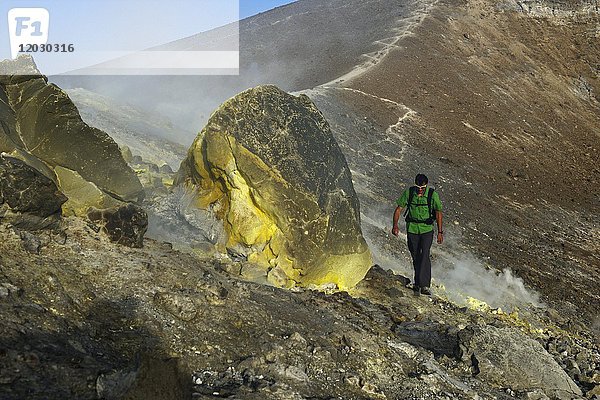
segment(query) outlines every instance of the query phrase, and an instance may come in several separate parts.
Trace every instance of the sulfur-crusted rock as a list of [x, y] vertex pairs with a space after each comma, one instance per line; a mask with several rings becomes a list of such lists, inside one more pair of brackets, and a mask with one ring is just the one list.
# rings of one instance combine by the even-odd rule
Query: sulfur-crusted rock
[[148, 217], [146, 212], [141, 208], [133, 204], [129, 203], [123, 206], [104, 209], [92, 208], [88, 213], [88, 218], [100, 225], [102, 229], [109, 237], [112, 241], [125, 246], [143, 248], [143, 238], [148, 226]]
[[273, 86], [260, 86], [241, 93], [224, 103], [212, 116], [193, 144], [178, 173], [175, 184], [183, 184], [197, 192], [196, 206], [203, 209], [212, 208], [223, 221], [228, 235], [228, 248], [245, 248], [249, 261], [263, 265], [266, 269], [277, 268], [285, 272], [289, 279], [303, 285], [333, 283], [342, 288], [352, 287], [363, 278], [371, 265], [371, 255], [361, 232], [358, 200], [352, 184], [350, 171], [324, 117], [306, 95], [292, 96]]
[[124, 205], [122, 203], [103, 192], [94, 184], [83, 179], [77, 172], [58, 166], [54, 170], [61, 191], [70, 199], [62, 205], [63, 215], [68, 216], [76, 216], [85, 217], [90, 208], [104, 209]]
[[5, 154], [0, 154], [0, 219], [24, 229], [42, 229], [54, 223], [60, 217], [62, 204], [68, 199], [60, 192], [54, 182], [21, 160], [9, 156]]
[[39, 73], [31, 56], [21, 56], [14, 60], [0, 61], [0, 151], [13, 152], [16, 148], [29, 152], [52, 167], [60, 166], [75, 171], [87, 181], [92, 182], [105, 192], [118, 199], [128, 201], [137, 201], [143, 197], [143, 189], [136, 175], [125, 162], [117, 145], [106, 133], [83, 122], [77, 109], [65, 92], [55, 85], [47, 83], [47, 78]]
[[11, 152], [19, 145], [25, 147], [16, 133], [15, 113], [10, 106], [6, 92], [1, 84], [0, 87], [0, 152]]

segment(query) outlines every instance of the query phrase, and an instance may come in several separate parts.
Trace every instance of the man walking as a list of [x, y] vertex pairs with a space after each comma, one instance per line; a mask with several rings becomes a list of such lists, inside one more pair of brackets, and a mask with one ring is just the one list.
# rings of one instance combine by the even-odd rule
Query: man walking
[[415, 295], [423, 294], [430, 295], [431, 273], [430, 248], [433, 240], [433, 229], [434, 221], [437, 221], [437, 244], [443, 243], [442, 217], [442, 205], [437, 192], [432, 188], [427, 187], [428, 179], [424, 174], [418, 174], [415, 179], [415, 185], [405, 190], [397, 201], [397, 207], [394, 212], [392, 233], [397, 237], [399, 232], [398, 221], [404, 207], [406, 207], [405, 215], [407, 234], [407, 243], [412, 258], [414, 271], [414, 284], [413, 288]]

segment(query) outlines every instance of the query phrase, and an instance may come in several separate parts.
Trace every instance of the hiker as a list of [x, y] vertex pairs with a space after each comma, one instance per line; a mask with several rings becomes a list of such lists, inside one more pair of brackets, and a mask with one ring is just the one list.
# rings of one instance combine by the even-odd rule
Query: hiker
[[412, 258], [414, 271], [414, 281], [413, 288], [415, 295], [423, 294], [430, 295], [431, 273], [430, 249], [433, 239], [434, 219], [437, 223], [437, 243], [441, 245], [443, 241], [442, 218], [442, 205], [437, 192], [432, 188], [427, 188], [428, 178], [423, 174], [418, 174], [415, 179], [415, 185], [405, 190], [397, 201], [397, 205], [393, 217], [393, 235], [398, 236], [399, 231], [398, 221], [404, 207], [406, 207], [405, 214], [408, 247]]

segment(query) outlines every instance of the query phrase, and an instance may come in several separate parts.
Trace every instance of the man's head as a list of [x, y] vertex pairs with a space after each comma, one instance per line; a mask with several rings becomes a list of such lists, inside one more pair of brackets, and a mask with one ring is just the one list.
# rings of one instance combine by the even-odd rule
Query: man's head
[[415, 178], [415, 183], [418, 189], [418, 193], [417, 191], [418, 196], [422, 196], [423, 195], [428, 182], [428, 178], [423, 174], [417, 174]]
[[428, 183], [428, 177], [423, 174], [417, 174], [415, 178], [415, 184], [418, 186], [426, 186]]

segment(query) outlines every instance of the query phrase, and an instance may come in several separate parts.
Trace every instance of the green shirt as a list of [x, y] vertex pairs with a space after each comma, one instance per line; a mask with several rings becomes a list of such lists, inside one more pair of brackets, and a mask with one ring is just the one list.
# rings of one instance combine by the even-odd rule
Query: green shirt
[[[428, 186], [422, 196], [414, 195], [412, 200], [413, 206], [408, 209], [411, 217], [412, 218], [420, 220], [429, 219], [429, 211], [427, 206], [427, 199], [430, 188]], [[420, 234], [427, 233], [433, 230], [433, 225], [428, 225], [424, 223], [407, 222], [407, 232], [415, 234]], [[442, 211], [442, 205], [437, 191], [434, 191], [432, 197], [432, 207], [434, 211]], [[396, 204], [404, 209], [407, 205], [409, 194], [409, 189], [405, 189], [401, 196], [401, 197], [397, 199]], [[414, 206], [417, 204], [426, 205], [424, 206]]]

